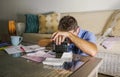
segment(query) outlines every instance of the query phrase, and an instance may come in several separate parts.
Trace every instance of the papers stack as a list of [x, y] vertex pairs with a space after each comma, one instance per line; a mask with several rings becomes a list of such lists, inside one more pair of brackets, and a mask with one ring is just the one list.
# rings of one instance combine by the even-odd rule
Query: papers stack
[[29, 56], [26, 55], [22, 56], [22, 57], [32, 61], [39, 62], [41, 62], [45, 60], [45, 58], [43, 57]]
[[52, 58], [56, 56], [54, 55], [52, 55], [47, 52], [43, 51], [44, 50], [40, 50], [38, 51], [33, 53], [29, 53], [25, 55], [21, 56], [24, 58], [37, 62], [43, 62], [41, 61], [45, 60], [45, 58]]
[[22, 46], [25, 51], [26, 52], [30, 52], [34, 51], [45, 50], [45, 47], [41, 47], [38, 45], [32, 45], [28, 46]]
[[12, 46], [5, 48], [5, 50], [8, 54], [12, 54], [21, 53], [22, 52], [20, 48], [18, 47], [20, 46]]
[[37, 45], [33, 45], [29, 46], [17, 45], [19, 46], [10, 46], [6, 48], [5, 47], [5, 51], [9, 54], [12, 54], [24, 52], [29, 53], [29, 52], [33, 52], [41, 50], [45, 50], [45, 47], [41, 47]]
[[48, 65], [57, 66], [61, 66], [65, 63], [63, 62], [71, 62], [72, 60], [72, 52], [64, 52], [61, 58], [45, 58], [47, 59], [43, 61], [43, 64]]
[[61, 58], [63, 60], [66, 62], [72, 62], [73, 55], [72, 52], [64, 52]]
[[43, 63], [43, 64], [55, 66], [62, 66], [64, 62], [64, 60], [57, 58], [46, 58], [45, 62], [44, 60]]

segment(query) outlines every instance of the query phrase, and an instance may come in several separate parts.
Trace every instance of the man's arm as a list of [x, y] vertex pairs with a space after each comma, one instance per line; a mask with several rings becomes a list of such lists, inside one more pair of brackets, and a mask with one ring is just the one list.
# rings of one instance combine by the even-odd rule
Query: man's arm
[[80, 38], [72, 33], [70, 32], [68, 32], [68, 38], [80, 49], [85, 53], [86, 53], [92, 56], [95, 56], [97, 52], [97, 46], [93, 43]]
[[52, 40], [50, 39], [40, 39], [38, 43], [38, 45], [42, 46], [43, 47], [49, 46], [52, 42]]
[[61, 32], [55, 32], [52, 37], [54, 39], [52, 40], [56, 42], [56, 44], [61, 44], [61, 42], [63, 42], [66, 37], [70, 39], [71, 41], [72, 42], [81, 50], [85, 53], [91, 56], [95, 56], [97, 52], [97, 46], [93, 43], [80, 38], [76, 35], [70, 32], [63, 32], [59, 31]]

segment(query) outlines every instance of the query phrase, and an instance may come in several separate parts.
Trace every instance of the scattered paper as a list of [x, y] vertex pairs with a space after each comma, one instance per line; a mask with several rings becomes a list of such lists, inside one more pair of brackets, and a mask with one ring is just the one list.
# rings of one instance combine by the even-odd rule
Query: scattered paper
[[43, 61], [43, 64], [55, 66], [62, 66], [64, 62], [64, 60], [57, 58], [45, 58], [47, 59]]
[[22, 52], [19, 46], [11, 46], [6, 48], [5, 47], [5, 51], [9, 54], [21, 53]]
[[62, 59], [66, 62], [71, 62], [73, 57], [73, 53], [71, 52], [64, 52], [61, 58]]
[[39, 50], [39, 51], [32, 53], [28, 53], [25, 55], [21, 57], [34, 61], [39, 62], [41, 62], [47, 58], [52, 58], [56, 56], [49, 53], [42, 51]]
[[45, 47], [41, 47], [38, 45], [32, 45], [28, 46], [21, 46], [24, 48], [25, 52], [29, 52], [41, 50], [45, 50]]
[[45, 62], [44, 60], [43, 63], [43, 64], [55, 66], [61, 66], [65, 63], [63, 62], [72, 62], [72, 52], [64, 52], [61, 58], [46, 58]]
[[37, 52], [25, 54], [28, 56], [32, 56], [41, 57], [46, 57], [44, 58], [51, 57], [55, 57], [55, 55], [50, 54], [44, 51], [37, 51]]
[[37, 62], [41, 62], [45, 60], [45, 58], [43, 57], [29, 56], [25, 55], [21, 57], [28, 59], [29, 60], [31, 60]]

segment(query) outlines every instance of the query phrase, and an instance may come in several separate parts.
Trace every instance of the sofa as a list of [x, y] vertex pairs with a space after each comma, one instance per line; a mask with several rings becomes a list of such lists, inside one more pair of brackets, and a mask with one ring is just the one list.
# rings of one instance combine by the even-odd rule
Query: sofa
[[[66, 15], [69, 15], [74, 16], [77, 20], [80, 27], [89, 31], [93, 32], [96, 36], [97, 39], [96, 42], [98, 49], [98, 54], [95, 56], [98, 57], [103, 58], [103, 63], [100, 68], [99, 71], [99, 73], [105, 74], [113, 76], [120, 76], [120, 49], [119, 51], [120, 43], [120, 34], [119, 30], [120, 32], [120, 26], [119, 28], [120, 22], [120, 15], [119, 17], [120, 10], [106, 10], [104, 11], [85, 12], [76, 12], [60, 13], [58, 17], [60, 18], [56, 21], [58, 22], [57, 23], [59, 22], [57, 21], [62, 17]], [[36, 44], [38, 43], [40, 39], [44, 38], [48, 39], [51, 38], [52, 33], [57, 30], [53, 30], [53, 32], [43, 33], [45, 32], [41, 33], [40, 32], [36, 33], [23, 33], [23, 41], [27, 43], [32, 43]], [[43, 24], [45, 25], [44, 22]], [[39, 26], [41, 26], [40, 24]], [[39, 21], [40, 23], [40, 20]]]
[[32, 14], [18, 15], [22, 17], [18, 17], [17, 22], [22, 22], [26, 24], [26, 28], [24, 33], [22, 34], [23, 38], [23, 42], [30, 43], [38, 43], [39, 40], [44, 38], [49, 39], [47, 38], [51, 38], [52, 32], [53, 34], [56, 30], [57, 31], [58, 24], [61, 16], [60, 17], [60, 13], [54, 12], [50, 12], [46, 13], [38, 14], [34, 15], [36, 14]]

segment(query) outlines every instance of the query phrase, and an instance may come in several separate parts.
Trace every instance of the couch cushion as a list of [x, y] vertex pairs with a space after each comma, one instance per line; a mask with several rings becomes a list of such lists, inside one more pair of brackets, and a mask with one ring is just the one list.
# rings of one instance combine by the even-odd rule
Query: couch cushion
[[113, 29], [111, 33], [112, 36], [120, 36], [120, 20], [118, 20], [116, 25]]
[[[113, 16], [111, 17], [113, 17], [116, 22], [115, 23], [115, 27], [114, 25], [113, 29], [111, 33], [112, 36], [120, 36], [120, 31], [119, 33], [120, 29], [120, 10], [116, 10], [113, 14]], [[115, 19], [116, 19], [117, 20], [115, 20]], [[113, 20], [113, 22], [114, 22], [114, 21]]]
[[39, 27], [38, 16], [33, 14], [27, 14], [25, 15], [26, 17], [26, 28], [25, 32], [28, 33], [38, 33]]
[[23, 33], [23, 42], [36, 43], [38, 43], [39, 40], [45, 38], [51, 38], [51, 35], [53, 34], [45, 34], [33, 33]]
[[104, 28], [103, 33], [107, 33], [106, 32], [109, 28], [113, 28], [112, 29], [107, 35], [114, 36], [120, 36], [120, 31], [119, 33], [120, 29], [120, 10], [115, 10], [117, 11], [114, 11], [108, 20]]
[[56, 31], [57, 31], [60, 18], [60, 13], [51, 13], [47, 14], [40, 14], [39, 17], [39, 33], [43, 33], [42, 34], [46, 33], [50, 34], [48, 33], [52, 33]]

